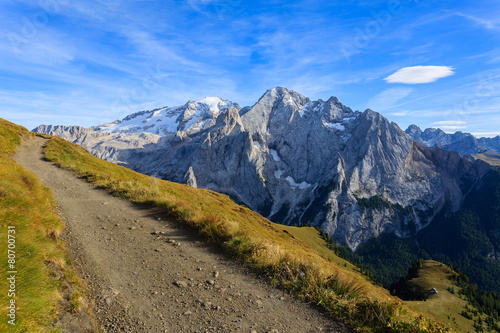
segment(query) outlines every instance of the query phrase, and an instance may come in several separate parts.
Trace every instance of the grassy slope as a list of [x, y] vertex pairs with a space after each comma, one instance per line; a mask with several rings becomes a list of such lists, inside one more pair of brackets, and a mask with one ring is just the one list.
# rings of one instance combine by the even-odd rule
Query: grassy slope
[[[452, 274], [449, 268], [445, 265], [435, 261], [427, 260], [424, 263], [423, 268], [419, 270], [418, 277], [409, 282], [425, 289], [437, 288], [438, 294], [431, 295], [427, 301], [407, 301], [406, 303], [413, 307], [427, 316], [445, 324], [449, 327], [458, 332], [474, 332], [473, 321], [465, 318], [459, 314], [463, 311], [467, 303], [465, 299], [461, 299], [457, 294], [459, 289], [449, 278]], [[454, 287], [455, 293], [453, 294], [446, 290], [450, 285]]]
[[283, 225], [278, 224], [277, 226], [281, 229], [286, 231], [296, 238], [300, 239], [302, 242], [329, 260], [331, 260], [336, 266], [347, 268], [344, 272], [355, 271], [359, 270], [356, 266], [349, 262], [339, 257], [332, 251], [328, 248], [325, 240], [321, 238], [320, 234], [316, 228], [312, 227], [298, 227]]
[[59, 166], [72, 170], [88, 180], [111, 191], [114, 195], [123, 197], [139, 204], [147, 204], [163, 208], [168, 216], [191, 225], [201, 233], [222, 246], [227, 250], [269, 275], [272, 281], [294, 291], [301, 297], [324, 307], [334, 317], [365, 331], [393, 331], [416, 332], [425, 327], [433, 331], [439, 331], [439, 325], [423, 318], [409, 319], [408, 311], [401, 308], [401, 303], [382, 288], [376, 287], [354, 273], [351, 267], [339, 266], [336, 259], [318, 253], [291, 235], [291, 231], [285, 232], [279, 227], [256, 213], [231, 201], [227, 196], [208, 190], [196, 189], [180, 184], [159, 180], [104, 161], [91, 156], [85, 149], [55, 137], [48, 142], [45, 150], [46, 158]]
[[297, 227], [278, 224], [277, 225], [280, 229], [284, 230], [296, 238], [315, 251], [324, 258], [341, 269], [344, 274], [354, 279], [363, 281], [366, 283], [366, 287], [370, 294], [374, 294], [383, 299], [386, 295], [386, 290], [374, 285], [368, 281], [367, 277], [361, 273], [359, 268], [350, 262], [336, 255], [333, 251], [329, 249], [325, 240], [321, 236], [318, 230], [313, 227]]
[[485, 152], [487, 153], [475, 154], [472, 156], [475, 157], [473, 158], [482, 160], [492, 165], [496, 166], [500, 166], [500, 154], [491, 152]]
[[[61, 290], [61, 280], [57, 281], [50, 276], [62, 272], [74, 282], [78, 281], [71, 269], [67, 268], [65, 251], [58, 237], [62, 229], [62, 224], [55, 212], [55, 206], [50, 189], [43, 186], [35, 175], [21, 167], [11, 158], [20, 142], [22, 137], [28, 137], [32, 135], [24, 128], [0, 119], [0, 251], [1, 255], [0, 272], [0, 332], [40, 332], [57, 331], [52, 327], [57, 314], [59, 302], [63, 294]], [[15, 268], [18, 272], [16, 282], [16, 302], [17, 310], [15, 327], [7, 323], [7, 305], [10, 300], [8, 296], [7, 271], [9, 270], [7, 260], [7, 234], [8, 226], [15, 226], [15, 250], [16, 259]], [[79, 295], [73, 294], [71, 299], [76, 300]]]
[[[431, 260], [427, 260], [419, 271], [419, 277], [411, 280], [410, 283], [428, 290], [435, 287], [439, 293], [431, 296], [427, 301], [405, 301], [404, 303], [426, 316], [444, 324], [448, 327], [457, 332], [474, 332], [473, 321], [465, 318], [459, 314], [463, 311], [467, 303], [465, 299], [459, 298], [458, 293], [459, 289], [449, 278], [452, 274], [449, 268], [441, 263]], [[326, 243], [320, 236], [318, 231], [312, 227], [294, 227], [279, 225], [280, 228], [287, 231], [295, 237], [299, 239], [322, 255], [329, 259], [337, 265], [341, 266], [345, 265], [347, 270], [346, 275], [350, 272], [353, 277], [359, 279], [365, 279], [367, 278], [359, 273], [359, 268], [334, 254], [333, 251], [329, 250]], [[453, 294], [446, 290], [449, 286], [453, 286], [455, 293]], [[377, 289], [373, 289], [372, 292], [377, 292]]]

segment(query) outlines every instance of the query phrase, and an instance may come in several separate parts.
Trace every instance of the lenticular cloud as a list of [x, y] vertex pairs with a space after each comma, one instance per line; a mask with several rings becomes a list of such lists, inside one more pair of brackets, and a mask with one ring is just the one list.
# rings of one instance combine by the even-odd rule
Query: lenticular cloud
[[391, 75], [385, 78], [384, 80], [389, 83], [396, 83], [415, 84], [428, 83], [436, 81], [441, 78], [453, 75], [454, 74], [453, 67], [447, 66], [415, 66], [411, 67], [407, 67], [400, 69]]

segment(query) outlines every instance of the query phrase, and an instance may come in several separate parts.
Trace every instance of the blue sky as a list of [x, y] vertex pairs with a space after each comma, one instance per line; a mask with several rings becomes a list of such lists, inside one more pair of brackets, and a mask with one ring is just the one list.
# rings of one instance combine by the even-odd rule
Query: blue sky
[[219, 96], [244, 106], [253, 104], [269, 88], [283, 85], [313, 99], [337, 97], [346, 105], [360, 111], [370, 108], [381, 113], [404, 129], [413, 122], [422, 128], [439, 127], [448, 132], [459, 130], [482, 136], [500, 135], [500, 3], [496, 0], [460, 1], [412, 1], [408, 0], [370, 1], [328, 1], [160, 0], [39, 0], [2, 0], [0, 4], [0, 116], [31, 129], [40, 124], [55, 124], [92, 126], [119, 119], [136, 111], [183, 104], [189, 100], [199, 100], [207, 96]]

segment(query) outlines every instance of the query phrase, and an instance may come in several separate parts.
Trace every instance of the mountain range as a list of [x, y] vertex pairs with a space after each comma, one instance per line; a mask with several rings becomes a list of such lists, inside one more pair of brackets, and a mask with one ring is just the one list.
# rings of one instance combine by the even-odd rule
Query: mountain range
[[457, 132], [453, 134], [446, 133], [438, 128], [429, 128], [422, 131], [417, 125], [412, 125], [404, 132], [409, 135], [412, 139], [430, 148], [437, 147], [452, 151], [458, 152], [462, 155], [469, 155], [487, 152], [500, 153], [500, 135], [493, 138], [477, 138], [469, 133]]
[[[421, 131], [414, 125], [405, 132], [378, 113], [368, 109], [363, 112], [354, 111], [344, 105], [335, 97], [314, 101], [294, 91], [279, 87], [268, 90], [252, 107], [241, 107], [237, 104], [220, 98], [207, 98], [198, 102], [190, 101], [181, 106], [163, 108], [135, 113], [119, 121], [90, 128], [42, 125], [33, 131], [58, 136], [86, 147], [96, 156], [128, 167], [137, 171], [164, 179], [221, 192], [276, 222], [285, 224], [318, 226], [337, 242], [355, 249], [361, 244], [382, 233], [393, 233], [400, 237], [410, 236], [429, 225], [437, 214], [444, 210], [452, 212], [458, 211], [466, 195], [491, 168], [488, 164], [457, 152], [438, 148], [452, 145], [454, 141], [438, 131]], [[496, 138], [488, 142], [487, 149], [494, 151]], [[430, 141], [430, 134], [435, 132], [437, 137]]]

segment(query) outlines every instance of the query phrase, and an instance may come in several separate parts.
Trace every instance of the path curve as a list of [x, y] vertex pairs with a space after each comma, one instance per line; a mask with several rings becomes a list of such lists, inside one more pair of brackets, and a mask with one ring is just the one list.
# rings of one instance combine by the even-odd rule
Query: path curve
[[270, 286], [260, 279], [247, 268], [207, 245], [195, 236], [170, 222], [160, 220], [153, 210], [144, 210], [125, 200], [113, 197], [106, 192], [79, 178], [73, 173], [55, 166], [43, 160], [43, 146], [46, 140], [38, 137], [32, 140], [26, 140], [18, 149], [15, 159], [19, 164], [36, 174], [43, 184], [51, 188], [54, 194], [59, 214], [65, 223], [64, 239], [75, 260], [77, 269], [89, 287], [89, 293], [94, 301], [97, 318], [104, 332], [295, 332], [349, 332], [347, 328], [340, 326], [311, 306], [296, 300], [291, 295]]

